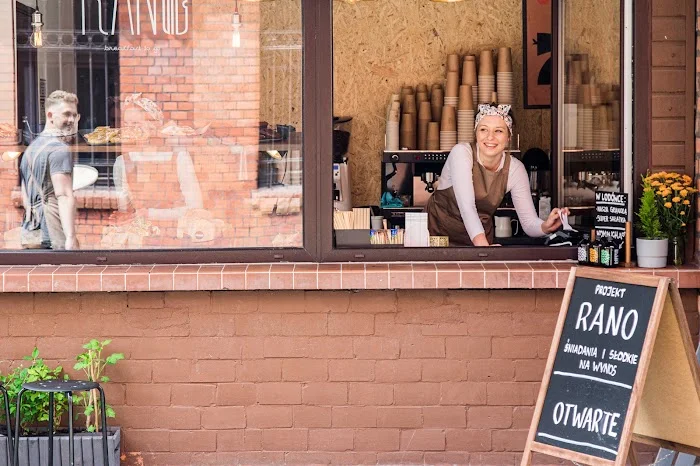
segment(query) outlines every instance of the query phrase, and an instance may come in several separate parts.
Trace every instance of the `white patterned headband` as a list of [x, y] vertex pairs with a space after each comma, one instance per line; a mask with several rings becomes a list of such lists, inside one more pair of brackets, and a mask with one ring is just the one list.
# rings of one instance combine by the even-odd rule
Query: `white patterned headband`
[[478, 112], [475, 118], [475, 128], [477, 127], [481, 119], [486, 116], [498, 116], [502, 118], [505, 122], [508, 128], [511, 135], [512, 135], [512, 130], [513, 122], [512, 117], [508, 114], [511, 108], [511, 105], [501, 105], [495, 106], [487, 104], [480, 104], [478, 107]]

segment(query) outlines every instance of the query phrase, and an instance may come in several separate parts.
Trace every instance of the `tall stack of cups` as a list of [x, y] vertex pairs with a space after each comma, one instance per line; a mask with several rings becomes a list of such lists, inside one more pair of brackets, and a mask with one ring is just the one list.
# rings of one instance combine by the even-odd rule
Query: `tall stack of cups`
[[474, 104], [478, 102], [478, 87], [477, 72], [476, 57], [473, 55], [466, 55], [463, 62], [462, 85], [468, 85], [472, 86], [473, 100]]
[[513, 79], [512, 62], [511, 49], [508, 47], [501, 47], [498, 51], [497, 74], [497, 80], [498, 104], [505, 104], [512, 105], [514, 100]]
[[431, 92], [431, 113], [433, 122], [441, 122], [442, 108], [444, 105], [444, 92], [442, 86], [439, 84], [433, 84]]
[[460, 76], [459, 73], [459, 55], [455, 54], [448, 55], [447, 66], [446, 87], [444, 101], [445, 106], [450, 106], [457, 107], [458, 103], [458, 96]]
[[[400, 145], [401, 149], [416, 150], [416, 136], [417, 118], [416, 95], [407, 91], [403, 95], [402, 115], [400, 129]], [[413, 91], [412, 87], [409, 91]]]
[[418, 114], [418, 129], [417, 150], [427, 150], [427, 144], [428, 126], [431, 121], [431, 105], [429, 101], [425, 100], [420, 103]]
[[495, 82], [493, 58], [491, 50], [486, 50], [481, 52], [479, 63], [478, 76], [478, 104], [487, 103], [491, 103], [492, 94], [495, 90]]
[[427, 138], [427, 142], [426, 146], [427, 150], [440, 150], [440, 122], [430, 122], [428, 125]]
[[457, 142], [457, 135], [456, 114], [455, 107], [446, 104], [443, 108], [440, 131], [440, 150], [445, 151], [450, 151]]
[[591, 105], [591, 86], [581, 86], [579, 94], [579, 103], [577, 115], [577, 136], [578, 146], [585, 150], [592, 150], [594, 145], [593, 138], [593, 109]]
[[475, 115], [471, 85], [461, 85], [459, 93], [459, 98], [457, 124], [457, 142], [462, 143], [470, 143], [475, 141], [474, 125]]
[[400, 120], [400, 94], [393, 94], [388, 107], [386, 119], [386, 137], [385, 142], [386, 150], [399, 150], [400, 148], [399, 144]]

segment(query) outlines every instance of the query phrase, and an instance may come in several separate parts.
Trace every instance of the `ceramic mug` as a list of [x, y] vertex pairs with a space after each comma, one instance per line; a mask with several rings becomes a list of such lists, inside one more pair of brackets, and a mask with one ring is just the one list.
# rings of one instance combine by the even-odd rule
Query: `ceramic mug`
[[513, 218], [507, 217], [499, 217], [494, 217], [495, 223], [495, 236], [500, 238], [513, 237], [512, 222], [515, 222], [516, 229], [515, 230], [515, 234], [517, 235], [519, 231], [518, 220]]

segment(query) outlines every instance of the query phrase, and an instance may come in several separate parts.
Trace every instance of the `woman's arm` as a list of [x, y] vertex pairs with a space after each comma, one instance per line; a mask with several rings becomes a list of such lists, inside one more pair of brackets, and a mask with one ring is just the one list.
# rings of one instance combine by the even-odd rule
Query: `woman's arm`
[[474, 245], [479, 246], [487, 246], [488, 242], [484, 234], [484, 230], [476, 208], [474, 191], [472, 170], [473, 166], [473, 158], [471, 146], [467, 144], [457, 144], [452, 150], [446, 162], [449, 166], [449, 169], [452, 180], [452, 185], [462, 219], [468, 234]]
[[537, 215], [532, 199], [527, 173], [522, 163], [513, 157], [511, 160], [511, 165], [509, 173], [508, 186], [521, 226], [527, 235], [533, 237], [540, 237], [545, 234], [541, 227], [543, 222]]

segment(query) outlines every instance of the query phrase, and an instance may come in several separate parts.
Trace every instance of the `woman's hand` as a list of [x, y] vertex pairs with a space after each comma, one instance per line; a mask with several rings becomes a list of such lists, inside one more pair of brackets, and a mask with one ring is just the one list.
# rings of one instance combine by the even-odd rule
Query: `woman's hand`
[[570, 212], [568, 208], [564, 208], [560, 209], [555, 207], [550, 213], [550, 214], [546, 221], [543, 222], [541, 226], [543, 233], [548, 234], [553, 232], [557, 230], [562, 225], [560, 217], [560, 214], [569, 216]]

